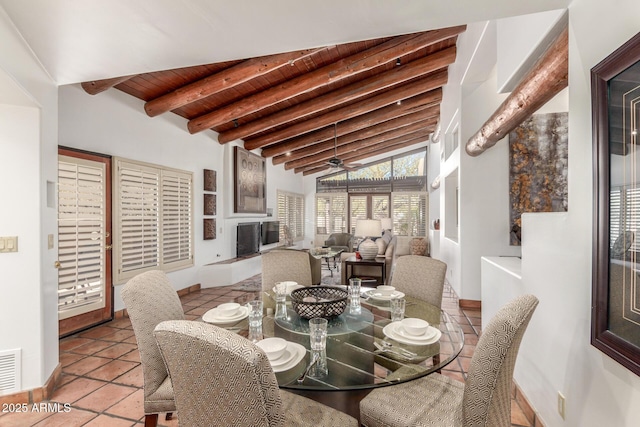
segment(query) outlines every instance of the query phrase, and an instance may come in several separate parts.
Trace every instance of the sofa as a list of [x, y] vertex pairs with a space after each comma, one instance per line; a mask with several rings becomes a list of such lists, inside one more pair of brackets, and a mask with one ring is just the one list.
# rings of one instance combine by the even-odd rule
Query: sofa
[[[395, 261], [397, 257], [412, 254], [411, 242], [415, 239], [422, 239], [423, 244], [426, 244], [426, 249], [424, 255], [428, 256], [428, 237], [402, 236], [387, 234], [375, 240], [378, 245], [378, 258], [384, 257], [386, 265], [385, 268], [386, 273], [385, 284], [391, 283], [391, 278]], [[346, 285], [348, 282], [345, 260], [350, 257], [355, 256], [355, 252], [343, 252], [341, 255], [341, 284]], [[362, 266], [353, 272], [361, 276], [379, 276], [379, 269], [375, 267]]]

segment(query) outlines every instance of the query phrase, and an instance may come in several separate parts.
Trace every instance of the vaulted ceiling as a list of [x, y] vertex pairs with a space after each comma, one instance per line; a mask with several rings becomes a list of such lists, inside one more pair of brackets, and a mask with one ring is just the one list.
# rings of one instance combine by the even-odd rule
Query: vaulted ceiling
[[447, 83], [449, 65], [455, 61], [457, 36], [465, 30], [465, 25], [393, 37], [388, 37], [246, 59], [141, 74], [82, 83], [88, 93], [96, 95], [112, 87], [145, 101], [144, 110], [150, 117], [173, 113], [185, 118], [185, 126], [191, 134], [214, 130], [221, 145], [241, 138], [247, 150], [261, 149], [263, 157], [271, 158], [273, 163], [306, 175], [332, 168], [348, 167], [349, 163], [426, 141], [438, 122], [443, 85]]

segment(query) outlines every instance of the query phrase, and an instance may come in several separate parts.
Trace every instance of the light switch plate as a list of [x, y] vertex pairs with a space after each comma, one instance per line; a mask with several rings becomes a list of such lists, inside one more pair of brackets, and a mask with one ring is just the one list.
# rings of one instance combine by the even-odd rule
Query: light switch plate
[[17, 252], [18, 250], [18, 236], [10, 236], [6, 237], [0, 237], [0, 252], [4, 253], [11, 252]]

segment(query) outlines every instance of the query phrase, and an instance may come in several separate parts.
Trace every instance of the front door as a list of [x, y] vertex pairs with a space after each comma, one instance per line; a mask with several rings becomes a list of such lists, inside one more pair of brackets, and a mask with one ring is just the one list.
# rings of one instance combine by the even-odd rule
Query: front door
[[59, 148], [58, 185], [58, 301], [59, 335], [62, 337], [111, 319], [113, 315], [111, 268], [111, 159], [108, 157]]

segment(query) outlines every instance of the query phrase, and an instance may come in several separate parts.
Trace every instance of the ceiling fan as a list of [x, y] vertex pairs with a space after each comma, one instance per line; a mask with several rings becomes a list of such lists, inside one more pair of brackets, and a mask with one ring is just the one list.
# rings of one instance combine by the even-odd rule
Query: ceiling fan
[[339, 158], [337, 154], [337, 121], [334, 125], [334, 157], [328, 160], [327, 163], [332, 169], [342, 169], [348, 171], [352, 171], [356, 169], [362, 165], [358, 164], [345, 164], [342, 159]]

